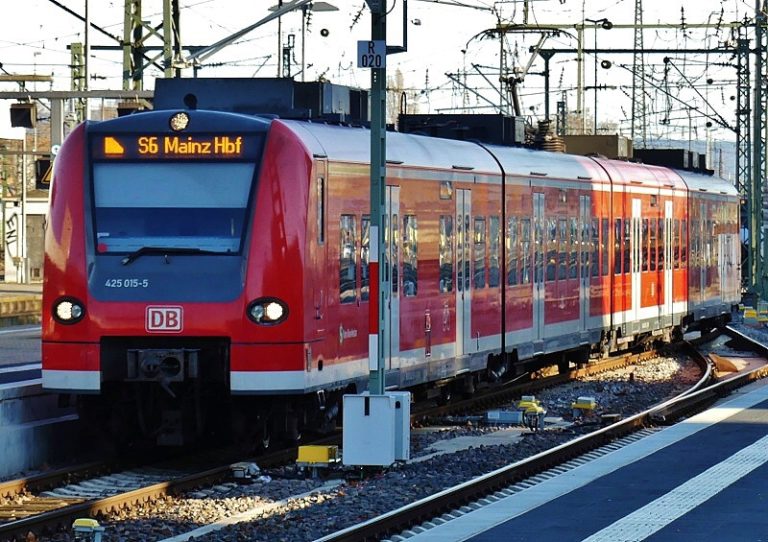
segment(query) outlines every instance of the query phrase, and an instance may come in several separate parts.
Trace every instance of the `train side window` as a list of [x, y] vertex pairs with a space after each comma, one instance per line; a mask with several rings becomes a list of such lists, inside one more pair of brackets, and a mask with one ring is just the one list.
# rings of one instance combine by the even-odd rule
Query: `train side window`
[[633, 220], [628, 218], [624, 220], [624, 230], [623, 253], [623, 269], [624, 273], [633, 273], [632, 261], [631, 242], [630, 244], [632, 225]]
[[562, 280], [567, 278], [567, 266], [568, 244], [567, 218], [558, 218], [558, 246], [559, 258], [558, 279]]
[[602, 255], [602, 270], [601, 275], [606, 277], [609, 273], [609, 218], [602, 218], [602, 233], [601, 231], [602, 239], [601, 249]]
[[600, 273], [599, 262], [599, 251], [600, 247], [599, 240], [599, 218], [592, 218], [591, 231], [592, 236], [591, 241], [592, 258], [591, 265], [591, 277], [598, 277]]
[[356, 302], [356, 241], [357, 237], [356, 228], [356, 217], [353, 215], [341, 215], [340, 220], [340, 301], [343, 304]]
[[489, 231], [489, 270], [488, 283], [489, 287], [498, 287], [500, 284], [500, 221], [498, 216], [490, 216], [488, 225]]
[[530, 261], [531, 233], [531, 221], [529, 218], [521, 219], [521, 232], [520, 237], [521, 241], [521, 267], [520, 280], [521, 284], [528, 284], [531, 282], [530, 271], [531, 259]]
[[484, 217], [474, 217], [474, 265], [473, 284], [474, 288], [484, 288], [486, 285], [486, 268], [485, 264], [486, 246], [486, 236], [485, 223], [486, 221]]
[[642, 219], [641, 226], [641, 249], [640, 253], [641, 257], [641, 271], [645, 272], [648, 271], [648, 266], [649, 258], [648, 254], [649, 240], [649, 224], [648, 219]]
[[321, 176], [316, 179], [316, 195], [317, 201], [316, 205], [317, 221], [317, 238], [318, 244], [324, 244], [325, 238], [325, 178]]
[[656, 271], [657, 265], [657, 230], [656, 219], [649, 219], [649, 271]]
[[403, 295], [406, 297], [412, 297], [417, 295], [418, 284], [417, 267], [417, 247], [418, 241], [417, 237], [418, 231], [416, 215], [404, 215], [403, 220], [403, 238], [402, 253]]
[[658, 218], [658, 247], [657, 256], [658, 266], [657, 266], [660, 271], [664, 271], [664, 257], [666, 244], [665, 243], [665, 236], [664, 234], [665, 230], [664, 223], [665, 219], [661, 218]]
[[391, 233], [392, 245], [390, 249], [391, 251], [391, 270], [392, 274], [391, 281], [392, 294], [397, 294], [399, 290], [399, 253], [400, 235], [398, 214], [393, 214], [391, 220]]
[[546, 274], [546, 281], [552, 281], [556, 279], [557, 263], [557, 220], [551, 217], [548, 221], [547, 236], [546, 241], [548, 245], [547, 253]]
[[570, 222], [570, 252], [568, 272], [568, 278], [575, 279], [573, 278], [578, 278], [578, 250], [579, 246], [578, 231], [578, 219], [575, 217], [571, 217]]
[[450, 215], [440, 215], [439, 250], [439, 291], [442, 293], [453, 291], [453, 276], [454, 272], [453, 255], [453, 217]]
[[695, 267], [699, 264], [697, 259], [698, 257], [697, 244], [698, 236], [697, 232], [698, 224], [698, 219], [692, 217], [690, 224], [690, 259], [691, 265]]
[[674, 243], [673, 262], [675, 270], [680, 268], [681, 252], [680, 250], [681, 246], [681, 241], [680, 220], [675, 218], [674, 223], [674, 229], [673, 233], [674, 237]]
[[512, 285], [518, 284], [518, 254], [519, 250], [518, 241], [518, 219], [515, 217], [508, 218], [507, 250], [508, 263], [507, 268], [507, 284]]
[[615, 220], [614, 253], [615, 257], [614, 268], [614, 274], [622, 274], [622, 249], [621, 244], [623, 236], [622, 219], [617, 217]]
[[360, 267], [361, 283], [360, 294], [362, 302], [369, 300], [370, 282], [369, 270], [370, 244], [370, 219], [369, 215], [363, 215], [361, 222], [361, 260]]

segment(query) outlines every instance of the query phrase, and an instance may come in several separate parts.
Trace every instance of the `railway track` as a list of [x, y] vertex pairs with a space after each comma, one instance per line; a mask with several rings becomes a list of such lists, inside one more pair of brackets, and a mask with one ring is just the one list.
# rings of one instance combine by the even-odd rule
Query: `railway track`
[[[736, 389], [768, 376], [768, 348], [728, 326], [714, 334], [701, 338], [688, 346], [691, 355], [709, 367], [698, 385], [674, 398], [645, 411], [536, 455], [381, 516], [321, 538], [315, 542], [357, 542], [369, 540], [384, 540], [396, 534], [401, 534], [400, 540], [408, 537], [408, 530], [419, 532], [502, 498], [521, 489], [515, 485], [535, 477], [543, 478], [555, 476], [560, 472], [561, 466], [592, 452], [608, 449], [639, 438], [652, 427], [671, 424], [680, 419], [704, 410]], [[720, 379], [715, 378], [712, 362], [706, 358], [710, 352], [707, 347], [722, 335], [758, 354], [763, 360], [763, 365]]]
[[[0, 505], [0, 541], [13, 541], [26, 539], [28, 533], [43, 534], [69, 529], [74, 519], [111, 513], [156, 500], [165, 496], [191, 490], [201, 486], [217, 484], [231, 475], [230, 462], [219, 461], [217, 465], [202, 469], [186, 470], [168, 467], [139, 467], [123, 470], [108, 462], [96, 462], [41, 474], [28, 478], [0, 483], [0, 495], [7, 501]], [[296, 456], [296, 449], [283, 449], [258, 457], [259, 464], [266, 468], [292, 461]], [[23, 494], [34, 494], [26, 497], [18, 498]], [[335, 436], [326, 440], [335, 441]]]
[[[0, 507], [0, 540], [18, 540], [30, 533], [44, 533], [68, 529], [75, 518], [109, 514], [171, 495], [180, 493], [204, 486], [218, 484], [232, 474], [228, 463], [193, 472], [172, 469], [133, 469], [106, 474], [112, 469], [104, 464], [95, 463], [83, 466], [74, 473], [71, 469], [0, 484], [0, 495], [9, 499], [23, 491], [36, 494], [33, 498], [22, 499]], [[492, 388], [475, 398], [414, 412], [414, 420], [471, 412], [493, 407], [525, 394], [532, 394], [541, 389], [558, 385], [578, 378], [635, 364], [654, 356], [654, 351], [603, 360], [565, 373], [523, 382], [514, 382]], [[258, 458], [258, 464], [263, 468], [289, 463], [296, 458], [296, 448], [272, 453]], [[645, 423], [641, 420], [624, 429], [618, 428], [600, 431], [596, 442], [608, 442]], [[513, 471], [513, 480], [543, 467], [539, 461]], [[582, 444], [575, 445], [572, 453], [600, 445], [585, 439]], [[335, 435], [314, 444], [340, 444], [341, 435]], [[698, 386], [702, 386], [711, 377], [707, 370]], [[481, 494], [485, 489], [470, 489], [468, 495]], [[360, 533], [353, 533], [350, 538], [339, 538], [339, 540], [354, 540]], [[65, 485], [76, 479], [83, 480], [71, 486]], [[383, 532], [389, 532], [394, 527], [387, 525]], [[404, 524], [412, 524], [415, 519], [406, 519]], [[542, 461], [549, 464], [556, 456]], [[422, 518], [426, 513], [419, 511], [417, 517]], [[492, 486], [504, 482], [491, 482]]]

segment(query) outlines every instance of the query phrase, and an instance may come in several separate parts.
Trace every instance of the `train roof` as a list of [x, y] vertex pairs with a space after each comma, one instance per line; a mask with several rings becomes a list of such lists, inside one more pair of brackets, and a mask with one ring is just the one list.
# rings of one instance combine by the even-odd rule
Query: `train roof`
[[609, 182], [608, 176], [594, 161], [587, 157], [556, 152], [513, 147], [489, 145], [489, 149], [499, 160], [506, 174], [524, 177], [537, 176], [555, 179], [575, 179], [584, 181], [603, 182]]
[[[500, 163], [506, 174], [524, 177], [540, 174], [552, 179], [572, 179], [608, 181], [606, 173], [588, 158], [574, 155], [494, 145], [483, 145], [473, 142], [394, 132], [387, 132], [387, 161], [409, 166], [452, 170], [456, 169], [478, 173], [501, 175]], [[353, 128], [301, 121], [280, 120], [298, 135], [313, 154], [326, 156], [333, 160], [367, 163], [370, 158], [370, 131], [366, 128]]]
[[[498, 165], [491, 155], [479, 145], [470, 142], [444, 139], [393, 132], [387, 132], [387, 149], [386, 158], [388, 162], [417, 167], [447, 169], [464, 169], [479, 173], [501, 174]], [[370, 161], [370, 131], [366, 128], [347, 127], [302, 121], [280, 120], [296, 134], [313, 154], [325, 156], [332, 160], [365, 163]]]
[[738, 197], [739, 193], [737, 189], [734, 185], [719, 177], [712, 176], [686, 171], [674, 170], [684, 181], [690, 192], [712, 193], [717, 194]]

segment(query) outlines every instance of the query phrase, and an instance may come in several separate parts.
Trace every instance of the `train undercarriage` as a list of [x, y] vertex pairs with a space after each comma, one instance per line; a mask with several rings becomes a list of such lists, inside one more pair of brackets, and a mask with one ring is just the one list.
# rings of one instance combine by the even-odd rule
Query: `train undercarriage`
[[[364, 392], [365, 380], [334, 390], [320, 390], [302, 395], [232, 395], [228, 386], [228, 347], [225, 341], [208, 339], [193, 341], [177, 338], [140, 344], [130, 339], [111, 339], [102, 341], [102, 388], [99, 395], [79, 395], [78, 410], [87, 430], [107, 435], [119, 446], [133, 441], [162, 446], [180, 446], [202, 441], [252, 443], [254, 448], [266, 448], [277, 442], [297, 443], [306, 433], [323, 434], [334, 430], [340, 419], [343, 395]], [[682, 338], [683, 326], [670, 327], [625, 337], [618, 331], [603, 333], [597, 343], [520, 360], [517, 349], [488, 355], [485, 371], [473, 372], [419, 385], [411, 389], [416, 401], [431, 400], [443, 405], [457, 398], [468, 398], [480, 387], [500, 382], [530, 377], [539, 371], [553, 368], [561, 373], [624, 349], [649, 347]], [[703, 331], [726, 323], [727, 314], [691, 323]]]

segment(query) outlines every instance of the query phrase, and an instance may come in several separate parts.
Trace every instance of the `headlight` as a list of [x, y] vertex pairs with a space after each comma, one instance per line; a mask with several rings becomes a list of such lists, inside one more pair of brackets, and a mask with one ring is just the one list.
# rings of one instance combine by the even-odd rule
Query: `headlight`
[[81, 320], [85, 313], [85, 309], [83, 305], [80, 301], [73, 298], [62, 298], [53, 303], [53, 316], [56, 321], [63, 324], [72, 324]]
[[250, 303], [247, 310], [248, 317], [255, 323], [263, 325], [272, 325], [277, 324], [283, 321], [287, 318], [288, 311], [287, 306], [283, 301], [275, 298], [260, 298]]

